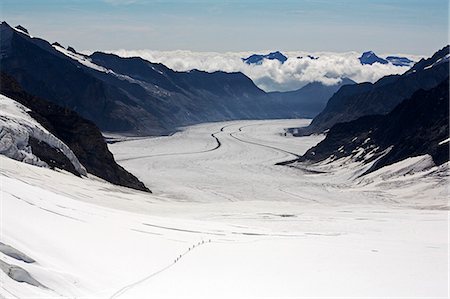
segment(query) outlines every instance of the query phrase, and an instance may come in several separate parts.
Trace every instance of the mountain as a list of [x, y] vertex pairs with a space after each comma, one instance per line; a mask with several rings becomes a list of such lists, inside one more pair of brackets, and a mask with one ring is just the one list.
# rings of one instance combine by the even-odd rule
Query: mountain
[[263, 91], [256, 87], [250, 79], [241, 73], [232, 73], [216, 72], [211, 74], [199, 71], [183, 72], [175, 72], [160, 64], [154, 64], [139, 58], [122, 58], [110, 54], [98, 53], [88, 56], [77, 53], [74, 49], [66, 50], [57, 44], [51, 45], [42, 39], [32, 38], [13, 29], [3, 21], [1, 25], [1, 54], [0, 61], [4, 72], [15, 78], [27, 93], [44, 98], [61, 106], [69, 108], [97, 124], [101, 130], [144, 135], [157, 135], [171, 132], [177, 127], [207, 121], [229, 120], [239, 118], [264, 118], [272, 116], [264, 111], [264, 104], [269, 104], [270, 99]]
[[[308, 58], [312, 60], [316, 60], [320, 58], [317, 56], [307, 55], [306, 58]], [[306, 57], [301, 56], [297, 56], [297, 59], [302, 59]]]
[[[256, 87], [250, 79], [241, 73], [231, 73], [217, 72], [211, 74], [199, 71], [183, 72], [175, 72], [159, 64], [154, 64], [141, 59], [130, 59], [96, 52], [90, 57], [50, 44], [42, 39], [32, 38], [13, 29], [3, 21], [1, 25], [1, 53], [0, 60], [2, 71], [15, 78], [27, 93], [44, 98], [61, 106], [69, 108], [97, 124], [101, 130], [145, 135], [152, 134], [158, 135], [173, 131], [176, 127], [206, 121], [228, 120], [235, 118], [261, 118], [269, 116], [263, 110], [264, 99], [259, 102], [258, 97], [265, 98], [266, 102], [270, 100], [263, 91]], [[92, 62], [92, 60], [125, 73], [123, 74]]]
[[[332, 85], [326, 85], [320, 82], [312, 82], [297, 90], [286, 92], [272, 92], [268, 94], [279, 102], [279, 103], [294, 108], [294, 111], [299, 111], [298, 117], [305, 117], [310, 118], [314, 117], [325, 108], [327, 102], [333, 94], [339, 90], [342, 86], [346, 85], [357, 84], [352, 79], [344, 78], [338, 84]], [[290, 118], [291, 114], [290, 113], [285, 115]]]
[[406, 57], [390, 56], [389, 56], [385, 58], [388, 61], [392, 64], [396, 66], [406, 66], [410, 67], [413, 66], [414, 63], [415, 62]]
[[[24, 90], [30, 94], [46, 99], [63, 107], [71, 108], [85, 118], [93, 121], [101, 128], [105, 130], [130, 130], [136, 127], [131, 114], [152, 118], [138, 107], [130, 105], [124, 105], [124, 102], [132, 103], [130, 99], [121, 89], [106, 84], [88, 73], [87, 69], [75, 61], [57, 51], [48, 43], [41, 39], [30, 37], [14, 30], [4, 22], [0, 25], [0, 43], [1, 47], [0, 60], [2, 71], [15, 78]], [[156, 121], [152, 126], [161, 129], [162, 127]]]
[[[10, 120], [0, 126], [0, 130], [4, 133], [7, 128], [9, 138], [5, 140], [5, 134], [0, 134], [0, 151], [4, 154], [5, 149], [20, 146], [18, 153], [12, 153], [7, 156], [23, 161], [20, 155], [35, 156], [46, 163], [51, 167], [63, 169], [78, 175], [84, 175], [88, 172], [114, 184], [128, 187], [144, 191], [149, 191], [147, 187], [135, 177], [116, 163], [106, 144], [100, 131], [93, 123], [80, 117], [77, 113], [41, 98], [33, 96], [25, 92], [13, 78], [1, 72], [0, 77], [0, 93], [26, 107], [27, 117], [16, 117], [14, 121]], [[23, 130], [10, 130], [11, 123]], [[11, 147], [4, 143], [9, 140], [14, 141]], [[42, 166], [42, 163], [30, 163]], [[27, 129], [24, 135], [23, 128]], [[21, 140], [20, 143], [14, 140]], [[26, 128], [33, 128], [32, 130]]]
[[29, 34], [28, 30], [24, 27], [20, 25], [17, 26], [13, 29], [15, 29], [20, 32], [25, 33], [23, 34], [29, 35]]
[[258, 65], [262, 63], [264, 59], [273, 60], [277, 60], [283, 64], [287, 59], [287, 57], [277, 50], [276, 52], [272, 52], [268, 54], [254, 54], [246, 58], [242, 58], [242, 62], [243, 61], [248, 64], [254, 64]]
[[375, 63], [386, 64], [388, 63], [388, 61], [384, 59], [379, 57], [372, 51], [367, 51], [362, 54], [361, 57], [358, 58], [363, 65], [371, 65]]
[[320, 133], [328, 129], [337, 123], [350, 121], [365, 115], [382, 114], [387, 114], [396, 106], [405, 99], [410, 97], [416, 91], [420, 89], [429, 89], [434, 87], [447, 77], [449, 64], [445, 57], [448, 57], [449, 49], [448, 45], [428, 59], [424, 59], [415, 64], [410, 70], [401, 75], [394, 75], [383, 77], [375, 83], [363, 83], [344, 86], [330, 98], [324, 110], [314, 118], [311, 124], [307, 127], [299, 129], [298, 134], [301, 135], [316, 133]]
[[449, 160], [449, 78], [447, 77], [437, 86], [428, 90], [419, 89], [410, 98], [403, 101], [389, 113], [385, 115], [375, 115], [365, 116], [349, 122], [339, 123], [331, 127], [325, 139], [316, 146], [307, 151], [300, 161], [316, 162], [328, 159], [331, 161], [346, 157], [367, 163], [378, 159], [368, 171], [373, 171], [408, 158], [427, 154], [431, 156], [437, 166]]
[[[282, 103], [257, 87], [248, 77], [241, 73], [228, 73], [219, 71], [211, 73], [195, 70], [184, 72], [176, 72], [159, 63], [153, 63], [137, 57], [125, 58], [116, 55], [96, 52], [91, 55], [79, 54], [72, 46], [66, 49], [56, 42], [51, 44], [42, 39], [36, 38], [10, 27], [6, 22], [0, 24], [0, 60], [2, 71], [14, 78], [27, 93], [47, 100], [57, 105], [74, 111], [82, 117], [95, 123], [102, 131], [138, 135], [159, 135], [171, 133], [179, 127], [203, 122], [222, 121], [237, 119], [263, 119], [293, 117], [304, 115], [303, 111], [311, 110], [308, 105], [304, 107], [291, 101]], [[281, 53], [275, 52], [268, 55], [268, 59], [285, 59]]]
[[363, 53], [359, 59], [361, 64], [364, 65], [371, 65], [375, 63], [386, 64], [390, 63], [394, 65], [395, 66], [406, 66], [411, 67], [414, 63], [415, 62], [406, 57], [393, 56], [389, 56], [384, 59], [378, 56], [372, 51], [368, 51]]
[[449, 51], [449, 46], [447, 46], [434, 53], [433, 56], [427, 59], [422, 59], [414, 65], [411, 69], [406, 72], [406, 74], [411, 74], [419, 71], [423, 71], [427, 69], [429, 69], [438, 65], [446, 63], [448, 64], [450, 54]]
[[[112, 54], [97, 52], [88, 57], [92, 63], [107, 69], [130, 80], [120, 80], [115, 76], [111, 76], [103, 72], [94, 72], [94, 76], [114, 86], [120, 86], [122, 90], [133, 96], [138, 106], [142, 107], [154, 114], [156, 119], [163, 123], [165, 127], [171, 129], [183, 125], [188, 125], [201, 122], [237, 119], [244, 119], [272, 117], [278, 116], [265, 108], [272, 103], [266, 93], [257, 87], [250, 79], [240, 72], [230, 73], [218, 71], [212, 73], [196, 70], [185, 72], [176, 72], [161, 64], [153, 64], [139, 57], [125, 58]], [[150, 95], [151, 101], [142, 101]]]

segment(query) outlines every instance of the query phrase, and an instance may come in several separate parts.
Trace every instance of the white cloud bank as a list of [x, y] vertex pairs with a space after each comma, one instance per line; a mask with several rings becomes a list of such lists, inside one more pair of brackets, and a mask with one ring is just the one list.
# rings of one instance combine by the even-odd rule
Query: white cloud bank
[[[284, 91], [297, 89], [312, 81], [318, 81], [327, 84], [336, 84], [342, 77], [347, 77], [357, 82], [374, 82], [385, 75], [405, 73], [410, 67], [401, 67], [390, 64], [383, 65], [378, 63], [371, 65], [361, 65], [358, 59], [362, 53], [352, 52], [341, 53], [321, 52], [312, 53], [300, 52], [283, 52], [289, 59], [283, 64], [273, 60], [266, 60], [260, 65], [248, 65], [240, 59], [250, 56], [252, 52], [230, 52], [226, 53], [210, 52], [174, 51], [127, 50], [106, 51], [124, 57], [131, 57], [138, 56], [155, 63], [161, 63], [176, 71], [185, 71], [196, 69], [211, 72], [215, 71], [242, 72], [253, 80], [257, 86], [266, 91]], [[405, 55], [410, 59], [417, 61], [422, 57], [411, 55]], [[320, 59], [314, 60], [306, 57], [308, 54]], [[269, 50], [256, 53], [269, 53]], [[382, 58], [387, 55], [378, 55]], [[296, 57], [304, 57], [300, 59]]]

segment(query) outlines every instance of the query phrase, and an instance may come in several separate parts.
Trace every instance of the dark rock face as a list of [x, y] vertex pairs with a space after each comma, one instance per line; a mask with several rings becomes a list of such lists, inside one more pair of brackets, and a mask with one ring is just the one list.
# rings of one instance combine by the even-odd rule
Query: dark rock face
[[393, 111], [386, 115], [379, 115], [365, 116], [353, 121], [337, 124], [332, 127], [324, 140], [316, 146], [307, 151], [300, 160], [314, 162], [322, 161], [330, 157], [337, 158], [355, 156], [357, 151], [364, 151], [354, 159], [369, 162], [383, 155], [369, 171], [374, 171], [384, 166], [389, 165], [407, 158], [426, 154], [430, 154], [437, 166], [449, 160], [449, 142], [442, 142], [449, 138], [449, 85], [448, 77], [437, 86], [428, 90], [420, 90], [416, 92], [408, 99], [399, 104]]
[[243, 61], [248, 64], [262, 64], [262, 63], [264, 59], [273, 60], [277, 60], [282, 63], [284, 63], [287, 59], [287, 57], [277, 50], [276, 52], [272, 52], [268, 54], [264, 55], [265, 54], [254, 54], [246, 58], [242, 58], [242, 62]]
[[444, 58], [449, 52], [448, 46], [439, 51], [431, 58], [427, 60], [420, 61], [409, 71], [402, 75], [395, 75], [383, 77], [375, 83], [364, 83], [344, 86], [330, 98], [324, 110], [313, 119], [312, 123], [308, 127], [299, 129], [299, 135], [306, 135], [314, 133], [320, 133], [328, 129], [337, 123], [350, 121], [366, 115], [381, 114], [386, 114], [405, 99], [411, 97], [414, 92], [420, 89], [429, 89], [434, 87], [448, 76], [449, 63]]
[[68, 46], [67, 50], [75, 54], [77, 54], [77, 52], [73, 47], [69, 46]]
[[75, 175], [80, 176], [80, 175], [75, 168], [68, 158], [58, 149], [52, 147], [46, 143], [42, 141], [36, 139], [31, 136], [28, 141], [28, 145], [31, 146], [33, 154], [37, 156], [40, 160], [46, 162], [52, 169], [57, 168], [65, 170]]
[[97, 52], [90, 56], [91, 60], [98, 65], [112, 70], [131, 79], [134, 83], [110, 76], [100, 72], [93, 73], [96, 77], [114, 86], [118, 86], [134, 99], [132, 104], [154, 114], [156, 119], [168, 128], [184, 125], [188, 125], [200, 122], [229, 120], [234, 119], [255, 119], [267, 117], [273, 118], [277, 116], [272, 110], [266, 107], [271, 104], [271, 98], [267, 96], [265, 92], [256, 87], [250, 79], [241, 73], [233, 73], [217, 72], [209, 73], [202, 71], [194, 70], [187, 72], [176, 72], [160, 64], [154, 64], [140, 58], [123, 58], [116, 55]]
[[2, 23], [0, 27], [1, 51], [1, 59], [2, 71], [15, 78], [25, 91], [33, 95], [44, 98], [59, 105], [78, 112], [85, 118], [96, 121], [99, 126], [106, 130], [127, 130], [133, 127], [128, 117], [122, 115], [118, 100], [124, 96], [123, 92], [115, 88], [107, 86], [99, 80], [86, 74], [86, 72], [72, 61], [56, 51], [52, 46], [45, 41], [38, 39], [33, 39], [18, 33], [10, 28], [6, 23]]
[[[303, 117], [310, 118], [314, 117], [325, 108], [327, 102], [342, 86], [356, 84], [355, 82], [345, 77], [341, 82], [335, 85], [325, 85], [319, 82], [312, 82], [295, 91], [285, 92], [274, 92], [268, 93], [281, 105], [285, 105], [293, 108], [292, 111], [298, 111], [297, 117]], [[284, 116], [288, 118], [293, 114], [290, 112]]]
[[[310, 59], [312, 60], [316, 60], [320, 58], [317, 56], [318, 57], [310, 55], [309, 55], [305, 56]], [[297, 59], [301, 59], [306, 58], [302, 56], [297, 56]]]
[[27, 34], [29, 34], [28, 30], [24, 27], [20, 25], [16, 26], [15, 28]]
[[427, 59], [422, 59], [413, 66], [406, 74], [411, 74], [413, 73], [422, 71], [433, 66], [438, 65], [444, 63], [448, 63], [450, 50], [449, 49], [449, 45], [446, 46], [435, 53], [434, 52], [433, 56]]
[[[116, 163], [112, 155], [109, 151], [101, 133], [95, 124], [82, 118], [75, 112], [67, 108], [64, 108], [43, 99], [31, 95], [22, 90], [19, 84], [11, 77], [1, 72], [0, 77], [0, 92], [22, 104], [32, 110], [29, 114], [40, 123], [48, 130], [62, 141], [71, 149], [88, 172], [115, 184], [132, 188], [144, 191], [149, 191], [143, 183]], [[71, 163], [69, 163], [56, 152], [51, 150], [48, 145], [30, 139], [33, 152], [46, 162], [51, 166], [61, 168], [73, 172], [70, 168]]]

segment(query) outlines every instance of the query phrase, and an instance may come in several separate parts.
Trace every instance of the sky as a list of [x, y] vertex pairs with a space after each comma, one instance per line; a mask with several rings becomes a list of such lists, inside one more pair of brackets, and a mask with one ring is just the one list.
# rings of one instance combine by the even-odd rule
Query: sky
[[224, 0], [20, 0], [1, 0], [0, 9], [1, 19], [14, 26], [20, 24], [27, 28], [32, 35], [72, 46], [79, 50], [145, 49], [164, 51], [180, 50], [225, 52], [275, 50], [286, 51], [327, 51], [336, 52], [373, 50], [378, 53], [403, 53], [428, 56], [448, 43], [448, 0]]

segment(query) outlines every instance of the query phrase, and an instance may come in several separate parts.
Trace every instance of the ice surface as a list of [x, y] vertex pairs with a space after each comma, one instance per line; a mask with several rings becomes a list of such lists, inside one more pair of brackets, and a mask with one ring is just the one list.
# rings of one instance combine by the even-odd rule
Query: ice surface
[[82, 178], [33, 166], [0, 156], [2, 242], [35, 259], [36, 263], [27, 264], [0, 253], [0, 258], [9, 264], [16, 263], [49, 289], [21, 284], [3, 275], [1, 279], [0, 297], [41, 298], [75, 297], [80, 298], [227, 298], [372, 297], [446, 297], [448, 288], [448, 222], [447, 199], [448, 165], [436, 167], [430, 164], [427, 156], [410, 159], [388, 169], [382, 168], [365, 179], [357, 175], [365, 167], [353, 161], [338, 161], [314, 166], [316, 171], [273, 164], [294, 158], [321, 140], [323, 136], [294, 138], [282, 136], [283, 128], [306, 125], [309, 121], [297, 120], [272, 121], [243, 121], [203, 124], [186, 128], [172, 136], [122, 141], [109, 145], [119, 162], [151, 186], [154, 193], [150, 194], [112, 185], [95, 177]]
[[1, 260], [0, 261], [0, 270], [1, 270], [8, 276], [15, 281], [21, 283], [26, 283], [35, 287], [43, 287], [40, 283], [31, 276], [27, 271], [20, 267], [6, 263]]
[[80, 163], [75, 155], [68, 146], [48, 131], [28, 114], [29, 109], [17, 102], [3, 95], [0, 95], [0, 154], [4, 155], [11, 158], [31, 164], [43, 167], [48, 165], [32, 153], [32, 149], [28, 145], [29, 136], [48, 144], [48, 145], [59, 150], [71, 161], [76, 171], [82, 175], [86, 175], [86, 170]]
[[6, 244], [4, 244], [0, 242], [0, 252], [17, 260], [19, 260], [23, 261], [27, 263], [34, 263], [35, 261], [31, 258], [14, 248]]

